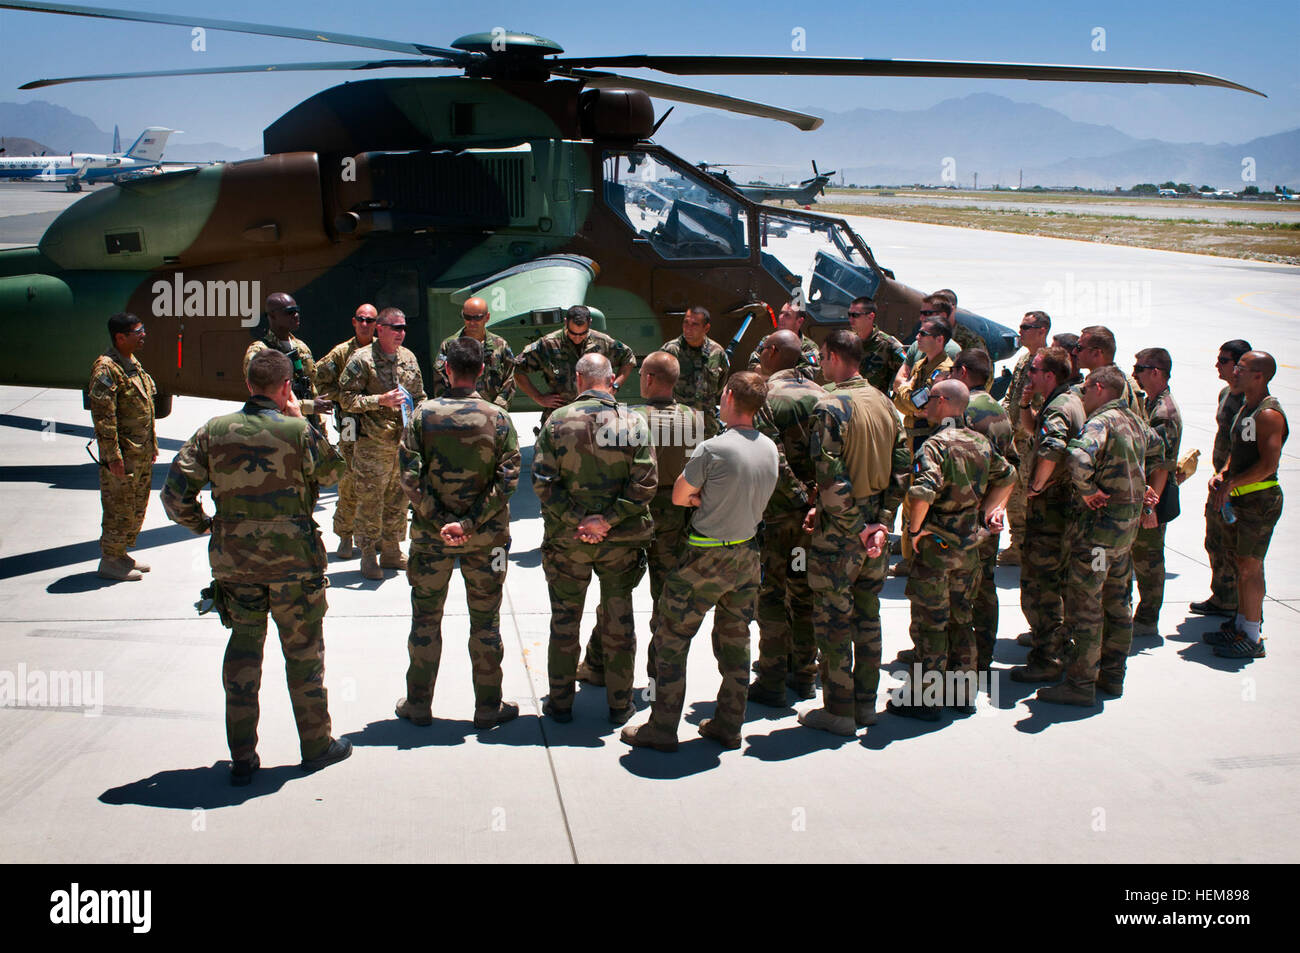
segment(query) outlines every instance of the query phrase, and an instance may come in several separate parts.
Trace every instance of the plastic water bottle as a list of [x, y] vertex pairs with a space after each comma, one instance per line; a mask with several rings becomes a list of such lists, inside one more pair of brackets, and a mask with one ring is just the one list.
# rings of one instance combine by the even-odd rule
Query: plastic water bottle
[[1222, 516], [1225, 523], [1232, 524], [1236, 522], [1236, 517], [1230, 499], [1224, 501], [1224, 503], [1221, 509]]

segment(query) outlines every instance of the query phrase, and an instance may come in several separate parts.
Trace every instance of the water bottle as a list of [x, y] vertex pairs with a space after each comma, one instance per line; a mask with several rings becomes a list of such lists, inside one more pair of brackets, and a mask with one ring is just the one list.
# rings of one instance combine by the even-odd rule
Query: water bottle
[[1226, 499], [1221, 509], [1221, 514], [1223, 519], [1226, 524], [1232, 524], [1236, 522], [1236, 517], [1230, 499]]

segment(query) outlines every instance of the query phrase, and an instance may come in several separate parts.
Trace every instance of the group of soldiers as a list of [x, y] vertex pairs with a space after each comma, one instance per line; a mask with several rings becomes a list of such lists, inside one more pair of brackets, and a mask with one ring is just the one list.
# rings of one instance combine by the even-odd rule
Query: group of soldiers
[[[1029, 658], [1010, 678], [1052, 684], [1037, 691], [1041, 701], [1093, 706], [1097, 692], [1120, 695], [1132, 636], [1158, 634], [1165, 524], [1176, 515], [1182, 421], [1168, 387], [1172, 361], [1161, 347], [1138, 352], [1132, 378], [1114, 365], [1115, 337], [1100, 325], [1047, 342], [1051, 318], [1032, 310], [1019, 326], [1024, 352], [1001, 403], [987, 393], [992, 369], [987, 351], [954, 341], [956, 296], [947, 290], [925, 297], [912, 350], [875, 326], [875, 302], [859, 297], [848, 308], [849, 326], [813, 343], [801, 301], [786, 302], [743, 371], [732, 372], [728, 352], [711, 337], [707, 309], [686, 311], [681, 334], [640, 363], [641, 403], [629, 408], [616, 394], [638, 363], [630, 348], [593, 328], [588, 308], [569, 308], [563, 327], [534, 341], [518, 356], [487, 328], [489, 309], [480, 297], [463, 303], [464, 329], [440, 343], [429, 400], [400, 309], [360, 305], [352, 316], [354, 335], [316, 362], [298, 337], [299, 306], [284, 292], [267, 298], [267, 331], [245, 354], [248, 404], [201, 427], [173, 461], [161, 498], [170, 518], [212, 538], [213, 603], [232, 632], [224, 666], [233, 783], [247, 784], [257, 767], [257, 698], [268, 611], [280, 630], [305, 770], [348, 757], [348, 739], [332, 737], [323, 681], [324, 546], [312, 515], [320, 487], [340, 484], [333, 525], [342, 559], [360, 551], [362, 576], [379, 581], [385, 569], [406, 570], [413, 600], [406, 688], [395, 714], [419, 725], [431, 724], [447, 583], [458, 559], [468, 595], [476, 728], [487, 729], [518, 716], [518, 706], [502, 700], [499, 611], [510, 546], [510, 499], [521, 474], [519, 443], [508, 409], [516, 384], [543, 408], [531, 472], [545, 528], [541, 555], [552, 608], [545, 716], [569, 722], [578, 679], [605, 688], [611, 722], [632, 719], [636, 637], [631, 595], [648, 569], [652, 599], [649, 720], [622, 730], [628, 744], [676, 750], [689, 644], [708, 610], [714, 610], [712, 644], [722, 678], [715, 715], [699, 731], [728, 748], [739, 747], [747, 702], [785, 708], [789, 694], [823, 703], [799, 715], [802, 725], [846, 736], [876, 722], [881, 660], [880, 594], [889, 570], [890, 535], [899, 516], [899, 563], [912, 609], [906, 680], [884, 707], [896, 715], [936, 721], [945, 707], [968, 714], [991, 667], [999, 621], [994, 567], [1019, 564]], [[1215, 575], [1211, 597], [1191, 610], [1229, 617], [1207, 640], [1226, 657], [1262, 658], [1263, 556], [1282, 504], [1275, 471], [1288, 426], [1267, 386], [1276, 368], [1271, 356], [1232, 340], [1219, 353], [1222, 380], [1205, 539]], [[153, 381], [135, 358], [145, 331], [134, 315], [113, 315], [108, 324], [113, 345], [93, 367], [89, 398], [99, 440], [104, 518], [101, 576], [136, 580], [149, 568], [127, 554], [142, 523], [154, 458]], [[581, 609], [593, 573], [601, 586], [595, 627], [581, 653]], [[750, 683], [749, 629], [757, 617], [760, 650]], [[217, 513], [204, 514], [197, 493], [210, 482]], [[333, 412], [340, 438], [335, 448], [321, 419]], [[999, 532], [1009, 522], [1012, 546], [998, 555]], [[410, 558], [401, 553], [410, 514]], [[1135, 577], [1141, 601], [1129, 614]]]

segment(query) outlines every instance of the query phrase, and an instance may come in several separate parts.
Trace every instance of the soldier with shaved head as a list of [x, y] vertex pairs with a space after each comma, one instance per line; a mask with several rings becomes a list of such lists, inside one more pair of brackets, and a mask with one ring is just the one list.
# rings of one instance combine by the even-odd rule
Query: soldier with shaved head
[[479, 396], [507, 411], [515, 391], [515, 357], [508, 343], [502, 337], [486, 330], [491, 316], [486, 300], [479, 297], [470, 297], [461, 307], [464, 329], [442, 340], [434, 363], [433, 396], [440, 396], [452, 387], [446, 365], [449, 346], [454, 341], [468, 338], [477, 341], [483, 349], [483, 371], [476, 383], [475, 389]]

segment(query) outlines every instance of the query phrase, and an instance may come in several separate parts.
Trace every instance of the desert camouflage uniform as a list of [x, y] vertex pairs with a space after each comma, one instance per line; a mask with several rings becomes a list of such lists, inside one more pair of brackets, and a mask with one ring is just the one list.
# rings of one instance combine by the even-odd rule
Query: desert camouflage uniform
[[[507, 412], [516, 388], [515, 378], [515, 355], [505, 339], [489, 331], [485, 331], [485, 340], [480, 343], [483, 349], [484, 367], [476, 383], [476, 391], [482, 399], [496, 404]], [[442, 341], [435, 361], [432, 385], [433, 397], [443, 396], [451, 387], [446, 367], [446, 356], [449, 345], [460, 338], [470, 336], [463, 331], [449, 336]]]
[[[1234, 528], [1224, 522], [1221, 509], [1212, 505], [1212, 494], [1209, 494], [1205, 508], [1205, 545], [1211, 568], [1211, 601], [1224, 609], [1235, 610], [1238, 605], [1235, 543], [1236, 535]], [[1212, 455], [1213, 472], [1220, 472], [1229, 459], [1233, 421], [1246, 400], [1243, 393], [1234, 394], [1226, 387], [1219, 393], [1216, 417], [1217, 426]]]
[[[510, 547], [509, 501], [519, 481], [521, 459], [516, 432], [508, 412], [468, 389], [450, 388], [443, 396], [420, 403], [404, 431], [399, 452], [401, 485], [413, 508], [412, 537], [407, 573], [411, 588], [412, 622], [408, 643], [407, 700], [417, 715], [429, 715], [442, 653], [442, 618], [448, 585], [458, 557], [465, 585], [469, 614], [469, 649], [477, 713], [496, 713], [501, 702], [503, 644], [500, 633], [499, 612]], [[471, 536], [463, 546], [447, 546], [438, 531], [456, 521]]]
[[[1148, 529], [1139, 527], [1131, 551], [1134, 578], [1141, 598], [1133, 613], [1133, 622], [1157, 626], [1164, 595], [1165, 571], [1165, 543], [1166, 523], [1160, 523], [1156, 528]], [[1153, 472], [1159, 470], [1167, 471], [1169, 484], [1176, 485], [1176, 473], [1182, 433], [1181, 412], [1167, 387], [1157, 395], [1147, 397], [1147, 414], [1145, 419], [1160, 441], [1160, 453], [1146, 469], [1146, 484], [1150, 486]]]
[[356, 481], [353, 471], [353, 457], [358, 429], [357, 418], [343, 413], [338, 383], [344, 369], [357, 350], [364, 346], [353, 336], [330, 350], [315, 366], [316, 384], [319, 396], [336, 402], [335, 419], [339, 432], [338, 448], [347, 465], [347, 471], [338, 483], [336, 507], [333, 519], [333, 530], [336, 536], [353, 536], [357, 505]]
[[[124, 356], [111, 345], [93, 364], [88, 389], [91, 414], [101, 462], [99, 477], [102, 512], [101, 552], [105, 559], [126, 559], [126, 549], [134, 546], [145, 516], [151, 483], [152, 465], [158, 454], [154, 414], [155, 383], [136, 358]], [[126, 478], [117, 478], [107, 466], [118, 461], [123, 463]]]
[[821, 655], [820, 669], [824, 706], [833, 715], [854, 717], [857, 707], [874, 707], [878, 687], [881, 652], [879, 596], [887, 572], [888, 544], [878, 558], [868, 558], [859, 533], [871, 522], [889, 526], [905, 492], [912, 459], [902, 422], [886, 396], [857, 376], [841, 383], [816, 405], [809, 446], [818, 488], [816, 521], [809, 558], [809, 584], [814, 594], [814, 628]]
[[[1033, 444], [1033, 435], [1023, 430], [1019, 424], [1021, 409], [1019, 405], [1029, 384], [1029, 367], [1033, 355], [1025, 350], [1016, 363], [1008, 389], [1001, 403], [1013, 427], [1015, 454], [1019, 460], [1028, 459]], [[1009, 549], [1019, 554], [1023, 551], [1027, 502], [1027, 490], [1032, 474], [1027, 467], [1019, 466], [1017, 473], [1017, 484], [1007, 505], [1007, 519], [1010, 537]], [[1030, 401], [1032, 412], [1037, 416], [1042, 406], [1042, 396], [1034, 393]]]
[[[602, 637], [607, 700], [611, 711], [622, 712], [630, 705], [636, 644], [630, 596], [646, 570], [645, 550], [653, 531], [649, 505], [659, 486], [655, 459], [650, 443], [638, 438], [639, 423], [629, 423], [627, 409], [603, 392], [585, 391], [574, 402], [557, 409], [541, 429], [535, 446], [532, 477], [544, 524], [542, 559], [551, 601], [551, 627], [548, 660], [551, 705], [562, 711], [571, 709], [580, 651], [579, 630], [585, 597], [593, 569], [600, 581], [600, 603], [607, 614]], [[573, 536], [584, 517], [600, 514], [611, 524], [603, 542], [589, 545]]]
[[[217, 607], [231, 634], [223, 665], [227, 734], [232, 760], [249, 760], [256, 754], [259, 693], [268, 610], [276, 623], [285, 659], [287, 681], [304, 761], [320, 757], [329, 746], [331, 726], [324, 683], [323, 619], [326, 612], [326, 554], [313, 514], [320, 486], [336, 483], [346, 465], [324, 435], [305, 420], [284, 416], [269, 398], [253, 395], [240, 411], [211, 419], [186, 442], [171, 465], [161, 497], [168, 518], [201, 534], [210, 530], [209, 559], [215, 583]], [[207, 518], [196, 497], [210, 481], [216, 515]]]
[[779, 481], [764, 513], [761, 554], [763, 570], [758, 598], [759, 650], [758, 682], [766, 689], [784, 694], [787, 664], [798, 686], [811, 687], [816, 676], [816, 642], [813, 626], [814, 601], [808, 580], [808, 549], [812, 537], [802, 529], [810, 504], [810, 492], [815, 493], [816, 475], [809, 449], [813, 416], [818, 403], [827, 392], [792, 368], [775, 372], [769, 377], [766, 403], [755, 417], [755, 428], [773, 440], [780, 451]]
[[900, 341], [896, 338], [874, 326], [872, 332], [867, 338], [862, 340], [863, 356], [860, 366], [860, 375], [869, 383], [887, 395], [891, 393], [894, 379], [906, 360], [906, 353]]
[[[821, 374], [819, 345], [812, 339], [801, 332], [800, 337], [801, 358], [796, 368], [800, 375], [807, 379], [816, 381]], [[747, 369], [753, 371], [761, 373], [761, 352], [767, 340], [765, 335], [750, 356]]]
[[[999, 625], [999, 608], [995, 574], [1000, 534], [990, 534], [975, 547], [977, 569], [970, 597], [971, 619], [977, 653], [977, 668], [988, 671], [992, 663]], [[1020, 468], [1020, 459], [1014, 445], [1012, 424], [1004, 409], [984, 388], [971, 389], [966, 415], [967, 427], [987, 438], [994, 451], [1015, 468]], [[1016, 485], [1020, 485], [1017, 471]]]
[[1144, 420], [1131, 413], [1123, 397], [1104, 403], [1089, 416], [1078, 437], [1069, 442], [1069, 473], [1077, 498], [1100, 490], [1110, 495], [1105, 507], [1094, 511], [1080, 504], [1077, 530], [1073, 535], [1067, 578], [1065, 613], [1075, 644], [1065, 672], [1067, 684], [1091, 692], [1100, 672], [1111, 682], [1122, 683], [1132, 639], [1131, 593], [1131, 548], [1138, 529], [1146, 483], [1145, 462], [1156, 440]]
[[375, 343], [357, 350], [346, 366], [338, 382], [344, 412], [358, 418], [357, 441], [353, 457], [353, 466], [360, 491], [356, 513], [357, 536], [363, 552], [378, 545], [395, 546], [405, 539], [407, 526], [407, 504], [399, 480], [398, 449], [403, 429], [403, 409], [382, 406], [377, 399], [400, 384], [410, 394], [416, 406], [425, 398], [421, 374], [416, 357], [410, 350], [400, 346], [392, 356], [387, 354]]
[[[530, 343], [516, 359], [516, 374], [541, 373], [546, 385], [541, 393], [558, 393], [566, 405], [578, 398], [577, 390], [576, 364], [585, 353], [599, 353], [608, 359], [615, 377], [635, 367], [637, 362], [633, 351], [625, 344], [594, 328], [590, 328], [583, 344], [577, 347], [567, 336], [565, 328], [561, 328]], [[554, 410], [543, 408], [540, 422], [544, 425]]]
[[1081, 508], [1070, 483], [1068, 444], [1079, 435], [1086, 418], [1081, 400], [1067, 387], [1063, 386], [1049, 394], [1036, 418], [1036, 429], [1028, 458], [1023, 458], [1031, 481], [1039, 459], [1056, 460], [1056, 466], [1042, 493], [1028, 498], [1025, 537], [1020, 574], [1022, 611], [1031, 628], [1033, 643], [1028, 659], [1031, 667], [1059, 670], [1066, 635], [1064, 601], [1067, 567]]
[[[289, 345], [295, 350], [301, 362], [301, 373], [296, 367], [294, 374], [295, 393], [303, 389], [302, 385], [308, 385], [313, 398], [319, 395], [316, 383], [316, 366], [309, 347], [305, 342], [290, 334]], [[274, 333], [268, 328], [262, 338], [255, 341], [247, 348], [243, 361], [243, 370], [245, 381], [252, 357], [260, 350], [267, 348], [283, 351], [283, 346]], [[312, 418], [319, 417], [315, 407], [314, 399], [299, 399], [301, 412], [305, 417]], [[318, 424], [317, 420], [313, 419], [313, 424]]]
[[706, 429], [705, 437], [711, 437], [720, 432], [719, 404], [730, 368], [725, 350], [719, 343], [707, 337], [700, 348], [690, 347], [683, 334], [661, 346], [663, 350], [678, 359], [680, 373], [672, 395], [675, 401], [705, 413]]

